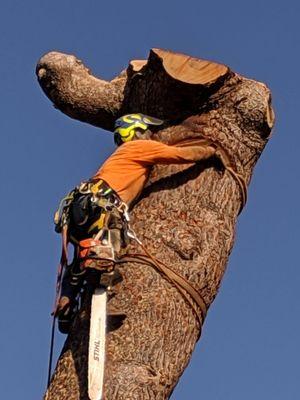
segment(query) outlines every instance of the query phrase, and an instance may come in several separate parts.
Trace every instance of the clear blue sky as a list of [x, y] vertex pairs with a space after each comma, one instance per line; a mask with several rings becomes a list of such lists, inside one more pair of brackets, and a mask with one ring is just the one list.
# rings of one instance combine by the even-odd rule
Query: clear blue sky
[[[198, 0], [126, 1], [29, 1], [3, 0], [0, 13], [1, 141], [1, 316], [0, 343], [1, 351], [0, 374], [1, 378], [0, 389], [1, 399], [41, 399], [46, 380], [50, 323], [49, 313], [52, 305], [55, 271], [59, 255], [59, 238], [53, 231], [52, 216], [60, 197], [81, 180], [90, 176], [113, 149], [112, 137], [103, 131], [70, 119], [55, 109], [39, 88], [34, 72], [36, 61], [45, 51], [58, 50], [77, 55], [97, 74], [109, 79], [127, 66], [129, 59], [147, 57], [150, 47], [161, 47], [224, 63], [244, 75], [267, 83], [272, 91], [277, 120], [273, 136], [256, 168], [249, 193], [249, 201], [238, 222], [237, 239], [219, 295], [210, 310], [202, 336], [189, 366], [174, 393], [172, 399], [239, 400], [294, 400], [299, 398], [299, 293], [300, 281], [299, 258], [299, 95], [299, 2], [268, 0], [202, 2]], [[59, 336], [57, 344], [58, 352], [65, 337]]]

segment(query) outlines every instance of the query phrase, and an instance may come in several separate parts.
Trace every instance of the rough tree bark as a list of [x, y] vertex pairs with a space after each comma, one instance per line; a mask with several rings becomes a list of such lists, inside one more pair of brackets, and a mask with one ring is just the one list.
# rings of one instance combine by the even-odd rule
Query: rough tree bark
[[[112, 131], [114, 119], [125, 113], [140, 112], [163, 119], [166, 124], [155, 133], [155, 139], [168, 143], [175, 143], [185, 138], [204, 136], [220, 143], [230, 155], [237, 171], [249, 182], [254, 166], [269, 138], [274, 119], [269, 89], [263, 84], [243, 77], [233, 72], [226, 66], [158, 49], [151, 49], [148, 61], [132, 61], [127, 69], [110, 82], [97, 79], [75, 56], [52, 52], [40, 58], [37, 68], [38, 79], [44, 91], [56, 107], [71, 117]], [[241, 191], [235, 180], [214, 159], [194, 166], [156, 166], [152, 171], [149, 182], [131, 213], [133, 228], [150, 251], [185, 277], [196, 287], [208, 306], [215, 298], [233, 245], [235, 226], [241, 203]], [[127, 317], [121, 326], [116, 329], [109, 325], [104, 399], [148, 399], [168, 399], [189, 361], [201, 329], [199, 322], [181, 294], [152, 267], [136, 263], [128, 263], [120, 268], [124, 280], [115, 287], [115, 295], [107, 306], [125, 311]], [[87, 400], [87, 354], [89, 319], [89, 300], [79, 315], [65, 344], [49, 388], [45, 396], [45, 400]]]

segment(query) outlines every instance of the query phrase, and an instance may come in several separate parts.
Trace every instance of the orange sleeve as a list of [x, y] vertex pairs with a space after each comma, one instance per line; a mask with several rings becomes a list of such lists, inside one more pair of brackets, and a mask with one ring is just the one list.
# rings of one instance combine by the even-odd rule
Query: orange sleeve
[[168, 164], [172, 163], [176, 164], [187, 163], [193, 163], [210, 157], [215, 154], [215, 148], [211, 146], [197, 146], [179, 147], [167, 145], [153, 140], [139, 140], [131, 143], [134, 143], [136, 148], [135, 157], [137, 161], [151, 165], [154, 164]]

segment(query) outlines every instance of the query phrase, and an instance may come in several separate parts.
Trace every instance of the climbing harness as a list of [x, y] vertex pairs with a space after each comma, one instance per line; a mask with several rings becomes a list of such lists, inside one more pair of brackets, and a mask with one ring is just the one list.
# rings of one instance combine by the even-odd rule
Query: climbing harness
[[[128, 217], [128, 207], [119, 197], [102, 179], [94, 181], [83, 182], [71, 192], [61, 201], [59, 210], [55, 214], [55, 219], [56, 231], [62, 234], [64, 239], [63, 243], [67, 241], [79, 246], [81, 240], [85, 240], [88, 232], [90, 238], [102, 239], [101, 235], [107, 231], [111, 217], [119, 218], [123, 223]], [[66, 253], [64, 244], [64, 253]], [[109, 240], [109, 237], [104, 240]]]
[[129, 218], [127, 206], [118, 196], [102, 179], [83, 182], [66, 196], [60, 203], [59, 209], [55, 214], [55, 221], [56, 231], [61, 233], [62, 241], [62, 251], [57, 276], [56, 293], [53, 314], [56, 314], [62, 286], [63, 272], [69, 269], [68, 260], [68, 244], [73, 243], [75, 250], [75, 256], [73, 262], [78, 262], [80, 271], [85, 272], [87, 268], [100, 270], [102, 272], [113, 270], [116, 256], [115, 252], [126, 246], [128, 241], [126, 234], [128, 227]]

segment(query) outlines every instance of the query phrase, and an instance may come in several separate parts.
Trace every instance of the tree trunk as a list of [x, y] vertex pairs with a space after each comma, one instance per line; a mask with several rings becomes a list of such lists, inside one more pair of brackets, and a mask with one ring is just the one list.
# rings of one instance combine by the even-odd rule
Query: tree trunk
[[[96, 78], [73, 56], [52, 52], [41, 58], [37, 67], [37, 74], [43, 90], [59, 109], [72, 117], [112, 131], [114, 119], [126, 113], [140, 112], [162, 119], [166, 122], [154, 135], [154, 139], [168, 143], [175, 143], [186, 138], [205, 137], [219, 143], [229, 154], [235, 169], [249, 183], [254, 166], [268, 140], [274, 119], [269, 90], [265, 85], [233, 73], [227, 66], [153, 48], [147, 61], [132, 61], [127, 70], [109, 83]], [[153, 168], [148, 184], [132, 211], [132, 226], [149, 251], [191, 282], [201, 295], [208, 307], [216, 296], [233, 245], [235, 226], [242, 199], [240, 187], [230, 174], [214, 159], [193, 165], [160, 165]], [[120, 309], [126, 313], [126, 318], [120, 327], [108, 325], [104, 398], [108, 400], [137, 400], [168, 399], [188, 363], [200, 333], [204, 318], [200, 324], [192, 309], [178, 290], [153, 268], [136, 262], [124, 264], [119, 268], [124, 280], [115, 287], [115, 296], [109, 301], [108, 308]], [[66, 341], [49, 388], [45, 396], [45, 400], [87, 400], [87, 359], [90, 301], [88, 297]], [[129, 250], [136, 250], [133, 244]]]

